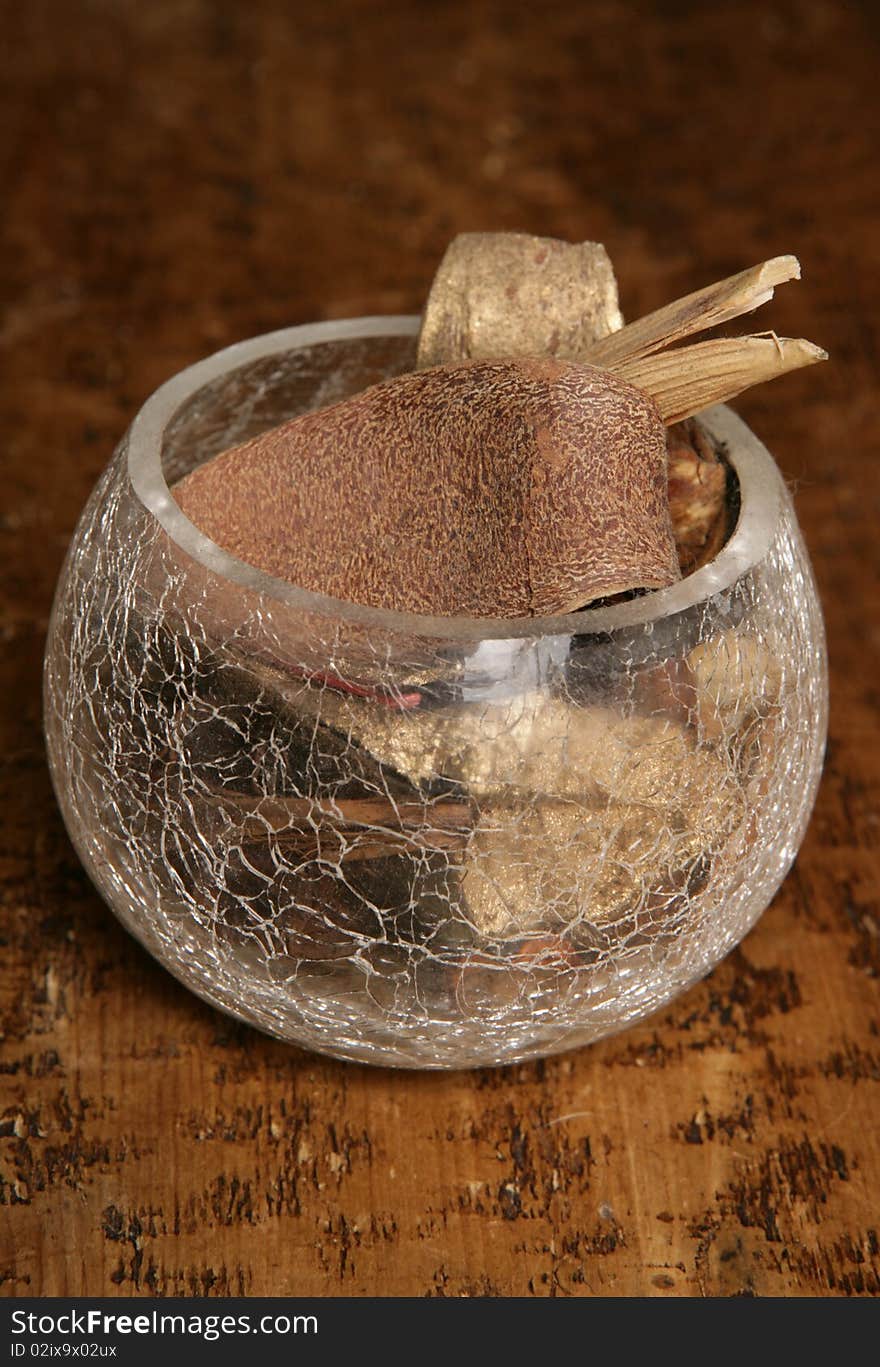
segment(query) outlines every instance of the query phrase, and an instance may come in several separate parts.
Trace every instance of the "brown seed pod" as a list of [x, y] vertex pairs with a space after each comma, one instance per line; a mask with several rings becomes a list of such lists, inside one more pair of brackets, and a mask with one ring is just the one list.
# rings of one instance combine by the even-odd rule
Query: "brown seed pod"
[[651, 397], [608, 370], [555, 360], [474, 362], [419, 371], [384, 382], [330, 408], [305, 414], [199, 467], [174, 488], [182, 510], [205, 533], [237, 558], [301, 587], [371, 606], [432, 614], [516, 617], [566, 612], [622, 590], [667, 586], [679, 577], [666, 491], [666, 431]]
[[668, 431], [668, 487], [671, 519], [682, 573], [689, 574], [713, 558], [724, 543], [727, 532], [727, 471], [707, 433], [693, 420], [670, 427]]

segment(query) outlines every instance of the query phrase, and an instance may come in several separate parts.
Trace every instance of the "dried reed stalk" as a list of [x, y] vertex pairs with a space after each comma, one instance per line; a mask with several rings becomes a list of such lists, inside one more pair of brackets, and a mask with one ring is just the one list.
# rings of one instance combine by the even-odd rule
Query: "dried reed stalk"
[[653, 398], [667, 426], [779, 375], [828, 358], [826, 352], [803, 339], [779, 338], [773, 333], [706, 341], [687, 346], [677, 346], [681, 341], [753, 311], [771, 299], [777, 285], [800, 277], [800, 267], [796, 257], [785, 255], [771, 259], [675, 301], [594, 343], [585, 355], [586, 362], [612, 370]]
[[795, 256], [786, 255], [773, 258], [679, 299], [593, 343], [582, 358], [587, 363], [618, 369], [625, 362], [634, 361], [700, 332], [706, 331], [756, 309], [771, 299], [777, 285], [800, 278], [800, 264]]
[[373, 858], [432, 851], [463, 849], [470, 837], [476, 818], [475, 806], [468, 801], [441, 799], [430, 802], [407, 801], [395, 802], [385, 798], [323, 799], [279, 797], [257, 798], [229, 790], [209, 798], [209, 804], [225, 825], [225, 836], [246, 843], [265, 840], [271, 835], [283, 848], [296, 850], [304, 860], [330, 857], [343, 860]]
[[637, 388], [650, 395], [667, 425], [680, 421], [714, 404], [727, 401], [753, 386], [788, 372], [827, 359], [827, 352], [804, 339], [779, 338], [773, 335], [710, 340], [615, 365], [616, 372]]

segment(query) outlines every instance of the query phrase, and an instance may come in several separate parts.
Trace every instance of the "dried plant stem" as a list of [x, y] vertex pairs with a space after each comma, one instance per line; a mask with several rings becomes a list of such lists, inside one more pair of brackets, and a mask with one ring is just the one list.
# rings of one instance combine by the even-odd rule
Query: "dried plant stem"
[[621, 377], [653, 398], [664, 422], [668, 425], [691, 416], [712, 404], [727, 401], [748, 388], [793, 370], [827, 359], [827, 352], [803, 339], [778, 338], [774, 335], [710, 340], [614, 366]]
[[586, 362], [613, 369], [622, 369], [623, 365], [644, 357], [693, 335], [715, 327], [756, 309], [772, 298], [776, 286], [792, 279], [800, 279], [800, 264], [793, 255], [783, 255], [769, 260], [684, 297], [616, 331], [594, 343], [583, 358]]
[[[417, 831], [404, 830], [390, 831], [374, 830], [338, 831], [331, 828], [322, 828], [314, 832], [291, 830], [277, 834], [278, 845], [288, 852], [294, 852], [302, 863], [321, 861], [335, 864], [403, 856], [412, 859], [432, 853], [448, 851], [464, 851], [471, 837], [471, 831], [445, 830]], [[265, 833], [259, 837], [251, 833], [249, 839], [261, 845], [266, 841]]]
[[228, 792], [211, 800], [211, 805], [227, 821], [236, 838], [244, 842], [263, 841], [272, 834], [282, 845], [296, 849], [304, 859], [323, 857], [365, 859], [423, 850], [427, 851], [463, 848], [470, 836], [477, 815], [468, 801], [439, 799], [432, 802], [395, 801], [383, 798], [326, 800], [277, 797], [252, 798], [238, 792]]
[[727, 522], [727, 472], [713, 442], [697, 422], [692, 420], [681, 424], [672, 424], [667, 433], [668, 464], [667, 479], [670, 512], [680, 567], [684, 575], [690, 573], [715, 555], [726, 538]]

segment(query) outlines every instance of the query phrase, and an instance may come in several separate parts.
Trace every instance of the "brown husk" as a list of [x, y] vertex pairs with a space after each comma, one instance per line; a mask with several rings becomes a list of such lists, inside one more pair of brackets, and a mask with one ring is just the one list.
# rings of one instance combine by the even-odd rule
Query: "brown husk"
[[237, 558], [301, 587], [367, 605], [430, 614], [517, 617], [565, 612], [621, 591], [669, 585], [679, 577], [667, 503], [665, 431], [652, 403], [638, 390], [607, 371], [557, 360], [469, 363], [417, 372], [384, 382], [330, 408], [305, 414], [199, 467], [173, 489], [182, 510], [201, 530]]
[[708, 435], [698, 423], [692, 420], [669, 427], [667, 434], [669, 506], [679, 563], [683, 575], [689, 574], [713, 558], [724, 543], [727, 535], [727, 468]]

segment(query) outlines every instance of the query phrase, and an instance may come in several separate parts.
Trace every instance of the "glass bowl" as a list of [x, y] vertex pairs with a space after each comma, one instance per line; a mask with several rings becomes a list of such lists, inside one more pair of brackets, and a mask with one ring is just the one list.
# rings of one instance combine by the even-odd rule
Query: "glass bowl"
[[231, 558], [186, 520], [167, 487], [199, 463], [260, 431], [412, 367], [419, 319], [392, 316], [295, 327], [231, 347], [176, 376], [147, 400], [84, 509], [61, 576], [48, 635], [44, 714], [52, 777], [69, 833], [90, 876], [121, 922], [182, 982], [213, 1005], [281, 1039], [345, 1059], [404, 1067], [454, 1068], [509, 1063], [583, 1045], [652, 1013], [714, 966], [754, 925], [793, 862], [816, 793], [826, 736], [827, 686], [822, 615], [788, 491], [770, 455], [732, 411], [718, 407], [703, 417], [739, 482], [736, 531], [711, 563], [668, 590], [562, 617], [511, 621], [418, 617], [373, 610], [296, 589]]

